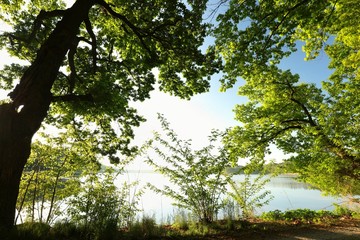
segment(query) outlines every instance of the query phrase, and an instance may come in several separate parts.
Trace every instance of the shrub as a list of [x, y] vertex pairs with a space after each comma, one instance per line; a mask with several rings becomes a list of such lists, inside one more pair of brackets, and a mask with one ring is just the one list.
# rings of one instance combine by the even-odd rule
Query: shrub
[[142, 221], [138, 220], [130, 224], [129, 233], [131, 239], [148, 239], [157, 236], [161, 235], [161, 230], [159, 226], [157, 226], [154, 216], [152, 217], [144, 215], [141, 220]]
[[80, 239], [81, 236], [80, 231], [77, 227], [75, 223], [66, 221], [58, 221], [60, 222], [56, 222], [52, 228], [52, 231], [55, 236], [60, 239], [65, 239], [69, 240], [74, 239]]
[[351, 217], [353, 213], [353, 211], [346, 207], [342, 206], [338, 204], [334, 204], [334, 214], [338, 216], [349, 217]]
[[82, 229], [82, 235], [88, 239], [104, 239], [106, 235], [111, 236], [116, 234], [119, 227], [123, 227], [128, 225], [130, 220], [136, 215], [136, 208], [137, 200], [140, 195], [136, 196], [135, 200], [129, 201], [129, 189], [131, 185], [124, 184], [122, 189], [118, 189], [114, 184], [115, 176], [113, 171], [108, 170], [102, 175], [103, 179], [99, 178], [102, 177], [95, 174], [91, 175], [86, 180], [81, 193], [70, 201], [68, 213], [69, 213], [69, 221], [74, 222], [78, 227]]
[[273, 211], [265, 212], [261, 214], [260, 218], [267, 221], [275, 221], [284, 220], [283, 213], [283, 212], [279, 210], [275, 210]]
[[222, 207], [223, 215], [223, 219], [230, 220], [235, 220], [233, 219], [239, 218], [239, 211], [240, 213], [239, 205], [233, 200], [229, 198], [225, 198], [223, 202], [223, 209]]
[[17, 225], [16, 230], [16, 234], [13, 235], [17, 237], [12, 238], [14, 239], [21, 240], [46, 240], [50, 239], [50, 226], [47, 224], [35, 222], [29, 222], [23, 224]]
[[330, 211], [320, 210], [317, 211], [308, 209], [296, 209], [294, 210], [290, 210], [283, 212], [279, 210], [276, 210], [263, 213], [260, 217], [262, 219], [268, 221], [276, 221], [297, 222], [309, 223], [318, 222], [325, 223], [332, 220], [337, 217], [337, 215]]
[[189, 224], [192, 220], [188, 213], [184, 210], [180, 209], [178, 209], [175, 214], [174, 217], [173, 223], [173, 227], [178, 228], [176, 229], [187, 230], [189, 229]]
[[[167, 136], [163, 138], [159, 133], [155, 133], [154, 139], [148, 143], [152, 147], [153, 151], [148, 153], [147, 163], [154, 167], [155, 170], [168, 177], [175, 187], [166, 186], [161, 189], [149, 184], [149, 187], [156, 192], [167, 196], [175, 200], [174, 205], [182, 209], [190, 210], [201, 222], [212, 222], [222, 206], [221, 195], [225, 193], [228, 176], [223, 174], [230, 163], [227, 151], [222, 147], [216, 147], [222, 134], [214, 130], [209, 138], [210, 144], [199, 150], [192, 150], [190, 140], [186, 141], [180, 140], [173, 130], [169, 128], [168, 122], [159, 114], [162, 127]], [[161, 159], [164, 164], [159, 164], [159, 159]]]
[[242, 217], [244, 218], [253, 217], [256, 209], [268, 204], [272, 200], [273, 196], [270, 195], [271, 192], [267, 190], [263, 191], [265, 185], [270, 179], [263, 179], [264, 174], [260, 174], [252, 180], [251, 178], [251, 174], [245, 173], [244, 175], [245, 177], [243, 181], [236, 182], [229, 178], [228, 181], [233, 191], [228, 193], [236, 202], [239, 206], [242, 212]]

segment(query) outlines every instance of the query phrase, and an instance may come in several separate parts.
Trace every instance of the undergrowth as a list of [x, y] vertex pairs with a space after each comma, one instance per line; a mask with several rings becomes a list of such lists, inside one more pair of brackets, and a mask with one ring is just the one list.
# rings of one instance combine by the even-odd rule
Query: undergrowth
[[177, 213], [173, 218], [173, 224], [161, 225], [157, 224], [154, 216], [148, 216], [144, 215], [141, 219], [138, 219], [131, 223], [129, 227], [117, 229], [116, 231], [109, 231], [108, 234], [99, 236], [88, 234], [93, 232], [81, 225], [70, 222], [59, 222], [52, 226], [40, 223], [26, 223], [18, 226], [11, 234], [9, 238], [0, 238], [2, 240], [53, 240], [76, 240], [80, 239], [91, 240], [95, 240], [99, 239], [106, 240], [131, 239], [190, 239], [212, 235], [243, 231], [260, 231], [275, 227], [279, 224], [287, 223], [318, 224], [331, 224], [336, 222], [343, 218], [358, 218], [360, 213], [340, 206], [336, 206], [333, 211], [320, 210], [300, 209], [284, 211], [277, 210], [264, 213], [258, 218], [254, 219], [232, 219], [230, 218], [209, 223], [196, 221], [189, 215], [184, 212]]
[[335, 209], [333, 211], [321, 210], [299, 209], [283, 211], [277, 210], [266, 212], [260, 215], [260, 219], [267, 221], [280, 221], [300, 223], [322, 223], [326, 224], [335, 221], [340, 218], [358, 218], [360, 215], [355, 211], [343, 207], [339, 205], [335, 205]]

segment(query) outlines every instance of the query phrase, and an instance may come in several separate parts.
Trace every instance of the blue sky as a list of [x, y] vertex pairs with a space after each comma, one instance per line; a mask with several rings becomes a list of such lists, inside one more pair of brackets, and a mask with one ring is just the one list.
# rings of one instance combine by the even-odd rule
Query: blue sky
[[290, 69], [294, 73], [300, 74], [300, 80], [304, 82], [310, 82], [314, 83], [319, 87], [321, 87], [321, 82], [325, 80], [329, 77], [332, 72], [331, 69], [328, 69], [329, 59], [325, 52], [321, 51], [319, 55], [316, 59], [309, 61], [304, 61], [305, 53], [301, 49], [301, 42], [297, 46], [299, 50], [287, 58], [282, 61], [281, 65], [283, 69]]

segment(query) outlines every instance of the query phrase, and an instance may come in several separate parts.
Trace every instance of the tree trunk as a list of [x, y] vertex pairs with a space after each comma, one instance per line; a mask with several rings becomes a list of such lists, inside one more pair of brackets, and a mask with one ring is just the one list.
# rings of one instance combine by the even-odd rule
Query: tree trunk
[[16, 201], [19, 189], [20, 180], [22, 171], [30, 152], [30, 145], [31, 139], [22, 137], [18, 133], [13, 131], [13, 129], [18, 127], [17, 124], [18, 123], [17, 118], [18, 113], [14, 110], [11, 104], [4, 104], [0, 106], [0, 210], [0, 228], [8, 228], [13, 225]]
[[19, 83], [10, 95], [12, 102], [0, 105], [0, 229], [9, 229], [14, 225], [15, 209], [21, 176], [24, 166], [29, 156], [31, 148], [31, 140], [33, 136], [39, 128], [47, 113], [52, 98], [51, 89], [56, 78], [60, 67], [65, 57], [67, 52], [71, 47], [78, 33], [80, 25], [87, 16], [89, 10], [96, 2], [96, 0], [77, 0], [73, 6], [66, 11], [62, 19], [56, 26], [54, 30], [43, 44], [39, 51], [35, 60], [30, 67], [26, 70]]

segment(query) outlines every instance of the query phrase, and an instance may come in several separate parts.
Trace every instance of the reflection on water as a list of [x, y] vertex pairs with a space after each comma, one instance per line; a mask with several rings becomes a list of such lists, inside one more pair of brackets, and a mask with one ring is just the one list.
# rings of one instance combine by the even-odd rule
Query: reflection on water
[[[295, 175], [281, 175], [274, 177], [269, 176], [271, 175], [267, 175], [263, 177], [266, 178], [270, 178], [270, 180], [267, 184], [266, 186], [270, 188], [275, 188], [294, 189], [311, 189], [310, 185], [305, 183], [296, 181]], [[232, 179], [239, 181], [243, 181], [244, 179], [244, 175], [235, 175]], [[254, 175], [250, 175], [250, 179], [254, 179], [259, 176], [256, 174], [252, 174]]]
[[296, 181], [293, 176], [285, 175], [282, 175], [272, 178], [268, 184], [269, 187], [277, 188], [275, 187], [281, 188], [300, 189], [310, 189], [311, 187], [310, 185], [305, 183]]
[[[284, 175], [271, 178], [270, 182], [266, 184], [266, 190], [270, 190], [274, 197], [270, 204], [259, 209], [258, 213], [279, 209], [283, 211], [292, 209], [305, 208], [316, 210], [325, 209], [330, 211], [333, 207], [333, 203], [341, 202], [341, 199], [331, 198], [333, 197], [323, 196], [319, 190], [313, 189], [305, 183], [297, 182], [293, 176]], [[165, 196], [162, 196], [149, 190], [146, 190], [142, 197], [139, 207], [143, 210], [145, 214], [156, 217], [159, 222], [165, 222], [168, 217], [174, 215], [174, 208], [172, 205], [172, 200]], [[139, 181], [139, 187], [144, 186], [149, 182], [159, 188], [161, 188], [165, 185], [171, 186], [172, 185], [169, 180], [160, 174], [152, 172], [134, 172], [123, 175], [119, 181]], [[234, 176], [234, 180], [239, 181], [244, 179], [244, 175]], [[256, 174], [252, 177], [255, 178]]]

